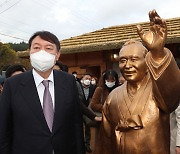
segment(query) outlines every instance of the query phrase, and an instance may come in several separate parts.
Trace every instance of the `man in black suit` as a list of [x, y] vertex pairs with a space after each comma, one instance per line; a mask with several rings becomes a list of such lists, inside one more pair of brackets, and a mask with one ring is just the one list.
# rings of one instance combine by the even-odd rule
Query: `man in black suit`
[[[79, 93], [81, 102], [83, 102], [84, 106], [85, 104], [87, 108], [88, 107], [91, 99], [93, 95], [95, 90], [94, 86], [91, 85], [91, 75], [92, 74], [86, 73], [81, 80], [81, 82], [82, 94]], [[91, 136], [90, 132], [90, 128], [86, 123], [87, 122], [83, 122], [85, 123], [85, 146], [87, 152], [91, 153], [92, 151], [90, 147], [90, 140]]]
[[82, 119], [79, 110], [78, 104], [79, 102], [76, 84], [74, 77], [64, 72], [58, 71], [52, 69], [55, 63], [59, 58], [60, 54], [60, 45], [59, 41], [55, 35], [46, 31], [36, 32], [29, 40], [30, 54], [31, 65], [33, 66], [33, 70], [17, 75], [6, 80], [0, 102], [0, 154], [80, 154], [84, 153], [83, 144], [83, 134]]

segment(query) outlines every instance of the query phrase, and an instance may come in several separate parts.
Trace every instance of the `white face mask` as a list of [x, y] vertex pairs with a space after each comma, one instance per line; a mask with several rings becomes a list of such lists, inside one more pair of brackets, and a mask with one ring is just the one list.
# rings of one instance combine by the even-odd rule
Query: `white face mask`
[[105, 81], [106, 86], [110, 88], [111, 88], [115, 85], [115, 81], [113, 82], [111, 82]]
[[77, 75], [78, 74], [73, 74], [76, 79]]
[[34, 68], [37, 70], [41, 72], [44, 72], [50, 69], [54, 66], [55, 62], [55, 58], [56, 56], [47, 52], [43, 50], [40, 50], [40, 51], [30, 54], [30, 58], [31, 64], [33, 67]]
[[92, 85], [95, 85], [96, 83], [95, 79], [94, 81], [93, 79], [91, 82]]
[[84, 80], [84, 84], [88, 86], [89, 84], [90, 86], [90, 80]]

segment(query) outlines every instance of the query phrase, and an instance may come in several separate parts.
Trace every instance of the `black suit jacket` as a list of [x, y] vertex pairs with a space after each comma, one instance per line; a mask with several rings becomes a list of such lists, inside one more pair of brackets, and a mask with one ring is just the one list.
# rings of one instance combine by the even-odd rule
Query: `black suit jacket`
[[52, 154], [52, 150], [56, 154], [80, 154], [84, 152], [83, 145], [84, 145], [83, 138], [82, 117], [79, 111], [79, 102], [76, 84], [73, 76], [61, 71], [54, 71], [55, 99], [55, 110], [53, 128], [51, 133], [47, 125], [40, 102], [34, 80], [32, 73], [32, 71], [29, 71], [10, 78], [6, 80], [1, 98], [0, 105], [0, 154]]
[[85, 94], [83, 89], [83, 85], [81, 83], [82, 92], [81, 96], [82, 94], [82, 102], [87, 106], [88, 106], [93, 95], [95, 90], [95, 87], [91, 85], [89, 87], [89, 93], [87, 98], [86, 100]]

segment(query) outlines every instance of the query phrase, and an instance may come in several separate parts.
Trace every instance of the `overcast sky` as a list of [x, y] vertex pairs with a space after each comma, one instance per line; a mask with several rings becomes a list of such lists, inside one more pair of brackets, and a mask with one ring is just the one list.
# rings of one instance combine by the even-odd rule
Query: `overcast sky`
[[32, 34], [37, 31], [42, 30], [46, 30], [51, 32], [55, 34], [60, 40], [65, 39], [76, 36], [86, 33], [101, 29], [107, 27], [118, 25], [135, 23], [148, 21], [148, 12], [153, 9], [156, 9], [160, 16], [165, 19], [171, 18], [180, 17], [180, 0], [0, 0], [0, 41], [4, 43], [7, 42], [19, 43], [17, 42], [27, 41]]

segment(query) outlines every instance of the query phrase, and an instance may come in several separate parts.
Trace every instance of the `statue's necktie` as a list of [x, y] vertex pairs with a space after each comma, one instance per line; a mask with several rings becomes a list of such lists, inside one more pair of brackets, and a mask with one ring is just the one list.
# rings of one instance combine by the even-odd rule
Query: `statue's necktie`
[[45, 87], [43, 99], [43, 110], [46, 121], [49, 128], [52, 133], [52, 129], [54, 116], [53, 104], [51, 95], [49, 89], [49, 80], [43, 80], [42, 83]]

